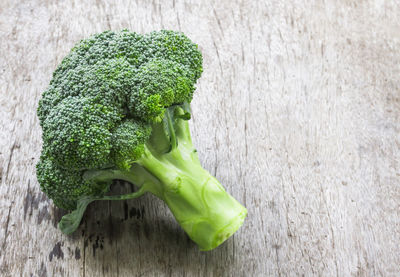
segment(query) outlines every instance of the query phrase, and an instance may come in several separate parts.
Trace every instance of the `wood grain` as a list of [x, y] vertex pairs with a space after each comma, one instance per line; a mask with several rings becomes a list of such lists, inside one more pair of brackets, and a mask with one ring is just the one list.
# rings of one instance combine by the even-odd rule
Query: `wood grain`
[[[0, 177], [0, 276], [320, 276], [400, 276], [400, 5], [398, 1], [274, 1], [197, 1], [189, 0], [159, 1], [104, 1], [3, 0], [0, 4]], [[108, 29], [118, 30], [123, 28], [142, 33], [159, 29], [181, 30], [199, 44], [204, 56], [204, 73], [199, 83], [192, 107], [194, 116], [190, 126], [203, 165], [222, 182], [228, 191], [248, 208], [249, 215], [243, 227], [225, 244], [211, 252], [200, 252], [179, 227], [163, 203], [149, 195], [133, 201], [95, 203], [91, 205], [79, 230], [73, 236], [65, 236], [55, 227], [62, 214], [40, 191], [35, 175], [35, 166], [41, 149], [41, 132], [35, 112], [39, 97], [50, 81], [52, 71], [78, 39]], [[128, 184], [116, 184], [115, 191], [131, 190]]]

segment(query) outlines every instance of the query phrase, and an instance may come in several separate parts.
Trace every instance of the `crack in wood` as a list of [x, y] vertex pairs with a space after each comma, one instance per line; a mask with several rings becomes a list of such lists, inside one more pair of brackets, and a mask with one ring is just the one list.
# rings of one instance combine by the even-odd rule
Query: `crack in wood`
[[10, 215], [12, 207], [14, 203], [15, 202], [11, 202], [11, 205], [9, 207], [7, 216], [6, 223], [4, 230], [5, 235], [4, 236], [4, 240], [2, 244], [2, 247], [4, 253], [4, 251], [6, 246], [8, 235], [8, 231], [10, 219]]
[[8, 160], [6, 172], [5, 177], [5, 181], [7, 182], [9, 178], [8, 178], [10, 167], [11, 162], [13, 157], [14, 151], [15, 149], [20, 147], [15, 141], [14, 142], [10, 150], [10, 154]]

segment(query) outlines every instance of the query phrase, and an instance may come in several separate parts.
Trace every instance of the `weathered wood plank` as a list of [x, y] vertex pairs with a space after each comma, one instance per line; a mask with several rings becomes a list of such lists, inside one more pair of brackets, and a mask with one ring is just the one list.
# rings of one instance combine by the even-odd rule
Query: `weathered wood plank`
[[[0, 276], [205, 276], [396, 276], [400, 275], [400, 136], [400, 6], [397, 1], [250, 1], [144, 1], [15, 1], [8, 0], [0, 2], [0, 177]], [[204, 56], [204, 71], [193, 102], [192, 133], [203, 165], [220, 180], [234, 197], [246, 205], [249, 211], [248, 219], [236, 235], [215, 251], [200, 253], [179, 227], [163, 203], [149, 195], [135, 201], [95, 203], [91, 205], [79, 230], [73, 236], [64, 236], [55, 226], [62, 214], [40, 191], [35, 175], [35, 167], [41, 148], [41, 133], [35, 111], [40, 94], [46, 87], [57, 64], [77, 40], [95, 32], [123, 28], [143, 33], [160, 28], [181, 30], [199, 44]], [[128, 184], [113, 187], [117, 191], [131, 190]]]

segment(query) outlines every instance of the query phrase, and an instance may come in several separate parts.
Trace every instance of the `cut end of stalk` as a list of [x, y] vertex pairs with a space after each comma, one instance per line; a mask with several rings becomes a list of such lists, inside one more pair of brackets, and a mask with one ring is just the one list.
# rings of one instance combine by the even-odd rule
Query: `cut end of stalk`
[[230, 237], [242, 226], [245, 219], [247, 215], [247, 211], [248, 210], [243, 207], [243, 211], [240, 213], [234, 218], [228, 224], [222, 228], [217, 232], [212, 240], [211, 244], [208, 247], [204, 248], [200, 248], [200, 251], [206, 251], [213, 250], [224, 242]]

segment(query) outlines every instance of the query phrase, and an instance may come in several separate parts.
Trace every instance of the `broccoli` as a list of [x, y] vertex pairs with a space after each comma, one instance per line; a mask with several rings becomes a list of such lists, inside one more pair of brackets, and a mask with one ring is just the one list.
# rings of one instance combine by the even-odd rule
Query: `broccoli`
[[[79, 42], [62, 61], [53, 74], [53, 78], [39, 101], [37, 112], [43, 132], [43, 145], [40, 159], [36, 167], [37, 178], [42, 190], [52, 199], [55, 205], [71, 212], [62, 218], [58, 226], [66, 235], [74, 232], [78, 227], [88, 204], [96, 200], [119, 200], [136, 198], [148, 192], [163, 200], [187, 234], [203, 250], [210, 250], [221, 244], [241, 226], [247, 214], [247, 210], [225, 191], [221, 184], [202, 167], [192, 143], [188, 122], [191, 116], [190, 106], [196, 82], [202, 72], [202, 56], [197, 46], [182, 33], [163, 30], [143, 35], [125, 30], [118, 32], [106, 31], [92, 36]], [[109, 195], [110, 186], [115, 179], [127, 181], [137, 186], [137, 191], [122, 195]]]

